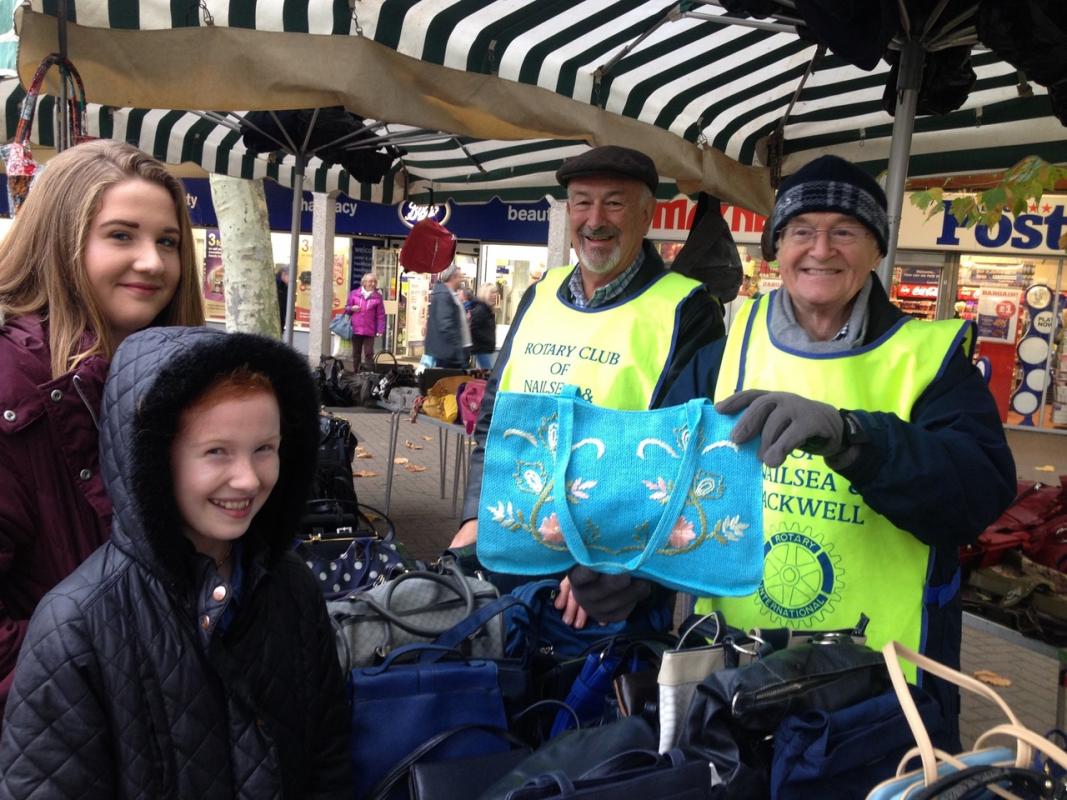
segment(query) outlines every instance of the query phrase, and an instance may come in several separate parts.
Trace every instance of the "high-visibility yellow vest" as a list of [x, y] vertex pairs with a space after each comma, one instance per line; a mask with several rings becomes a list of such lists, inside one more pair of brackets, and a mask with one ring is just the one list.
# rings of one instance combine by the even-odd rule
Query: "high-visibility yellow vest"
[[674, 351], [677, 309], [701, 284], [677, 273], [665, 272], [641, 292], [621, 303], [579, 310], [563, 303], [557, 296], [573, 267], [561, 267], [548, 270], [540, 281], [530, 290], [536, 292], [512, 338], [511, 352], [500, 378], [499, 391], [557, 394], [565, 384], [578, 385], [581, 397], [598, 405], [621, 410], [647, 410]]
[[[868, 645], [876, 649], [894, 639], [913, 649], [921, 649], [924, 626], [924, 598], [931, 548], [871, 509], [845, 479], [830, 469], [823, 458], [795, 450], [779, 468], [763, 467], [764, 579], [756, 593], [742, 598], [705, 598], [697, 602], [698, 614], [721, 609], [730, 625], [743, 629], [783, 627], [820, 630], [852, 627], [863, 612], [871, 619], [867, 631]], [[891, 413], [908, 422], [915, 403], [972, 328], [962, 321], [927, 322], [904, 318], [875, 342], [843, 353], [808, 355], [785, 348], [771, 340], [769, 318], [772, 296], [745, 305], [731, 327], [716, 387], [716, 400], [743, 388], [788, 391], [844, 409]], [[908, 676], [915, 681], [914, 666]]]

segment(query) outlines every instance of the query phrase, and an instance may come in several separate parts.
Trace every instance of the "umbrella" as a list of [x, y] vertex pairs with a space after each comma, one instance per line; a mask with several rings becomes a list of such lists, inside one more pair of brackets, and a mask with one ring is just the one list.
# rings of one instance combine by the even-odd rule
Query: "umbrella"
[[343, 109], [334, 107], [281, 111], [250, 112], [243, 115], [196, 112], [208, 120], [239, 131], [246, 147], [254, 153], [285, 152], [294, 158], [289, 273], [286, 302], [284, 340], [292, 345], [296, 274], [303, 193], [294, 189], [303, 186], [306, 162], [315, 155], [326, 164], [342, 163], [349, 174], [366, 183], [380, 183], [401, 151], [390, 142], [392, 137], [377, 135], [375, 127]]
[[[701, 188], [739, 206], [766, 213], [773, 202], [772, 176], [787, 173], [819, 154], [833, 151], [876, 171], [896, 152], [889, 186], [898, 208], [903, 176], [1005, 168], [1026, 153], [1067, 161], [1067, 144], [1045, 90], [996, 53], [975, 48], [982, 7], [996, 5], [972, 0], [882, 0], [871, 15], [868, 3], [769, 0], [709, 2], [650, 1], [523, 2], [519, 0], [375, 0], [302, 9], [274, 0], [174, 3], [163, 0], [114, 1], [76, 6], [68, 30], [70, 55], [81, 68], [91, 100], [132, 107], [284, 108], [341, 105], [366, 118], [456, 135], [463, 158], [426, 160], [438, 197], [470, 190], [484, 180], [498, 191], [528, 191], [531, 198], [552, 187], [552, 168], [575, 142], [625, 144], [650, 152], [660, 172], [687, 194]], [[909, 110], [919, 99], [920, 58], [966, 46], [976, 78], [954, 112], [915, 118]], [[56, 42], [56, 23], [39, 0], [20, 17], [20, 74], [25, 75]], [[817, 14], [823, 6], [855, 21], [875, 17], [865, 34], [888, 44], [874, 51], [875, 67], [866, 71]], [[896, 80], [895, 120], [882, 105], [892, 75]], [[482, 141], [501, 157], [486, 167], [478, 151]], [[423, 155], [413, 146], [404, 167]]]

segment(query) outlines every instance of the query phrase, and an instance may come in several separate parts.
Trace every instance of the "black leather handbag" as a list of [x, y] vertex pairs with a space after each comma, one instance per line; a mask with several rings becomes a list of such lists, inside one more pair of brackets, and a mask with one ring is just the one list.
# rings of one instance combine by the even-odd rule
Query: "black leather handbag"
[[678, 746], [691, 758], [702, 758], [712, 763], [731, 791], [729, 797], [764, 797], [769, 795], [769, 774], [772, 757], [771, 738], [784, 717], [812, 710], [835, 711], [890, 690], [891, 684], [882, 654], [843, 636], [834, 636], [824, 640], [816, 639], [811, 643], [773, 652], [745, 666], [716, 672], [699, 684], [685, 720]]

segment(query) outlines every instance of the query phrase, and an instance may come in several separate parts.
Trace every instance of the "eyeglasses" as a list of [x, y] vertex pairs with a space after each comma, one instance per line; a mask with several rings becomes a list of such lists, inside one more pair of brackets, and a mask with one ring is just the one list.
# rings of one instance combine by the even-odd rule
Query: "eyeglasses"
[[831, 245], [837, 247], [848, 247], [871, 235], [867, 229], [861, 226], [837, 225], [827, 229], [819, 228], [809, 225], [786, 225], [781, 232], [781, 238], [790, 244], [798, 246], [808, 246], [814, 244], [819, 233], [827, 233]]

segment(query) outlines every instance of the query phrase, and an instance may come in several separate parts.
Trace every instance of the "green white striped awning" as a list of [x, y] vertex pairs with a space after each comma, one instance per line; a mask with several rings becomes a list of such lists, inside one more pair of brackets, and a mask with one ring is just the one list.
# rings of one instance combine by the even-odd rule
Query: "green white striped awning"
[[[128, 107], [192, 109], [273, 109], [342, 105], [365, 118], [390, 122], [389, 132], [449, 131], [450, 135], [410, 145], [390, 192], [426, 193], [463, 200], [537, 197], [556, 190], [553, 174], [560, 161], [588, 144], [614, 143], [640, 147], [653, 156], [662, 175], [677, 182], [682, 192], [705, 188], [738, 205], [766, 212], [770, 203], [768, 138], [781, 126], [781, 170], [787, 174], [817, 155], [831, 151], [880, 171], [887, 162], [893, 118], [880, 108], [889, 68], [885, 61], [866, 73], [831, 53], [816, 57], [816, 48], [792, 32], [725, 24], [728, 14], [712, 0], [339, 0], [70, 0], [69, 55], [82, 72], [89, 98], [131, 115], [125, 130], [164, 125], [170, 153], [192, 152], [191, 160], [221, 166], [218, 147], [203, 157], [188, 136], [210, 137], [205, 128], [175, 112], [135, 112]], [[1001, 169], [1032, 153], [1054, 162], [1067, 162], [1067, 140], [1041, 86], [1027, 82], [989, 51], [973, 51], [977, 83], [962, 108], [947, 115], [916, 119], [908, 173], [913, 176]], [[19, 71], [24, 80], [56, 42], [55, 0], [34, 0], [21, 14]], [[967, 10], [928, 34], [930, 47], [974, 27]], [[330, 186], [331, 178], [315, 176], [316, 185]], [[226, 166], [245, 158], [228, 152]], [[778, 0], [787, 19], [792, 3]]]

